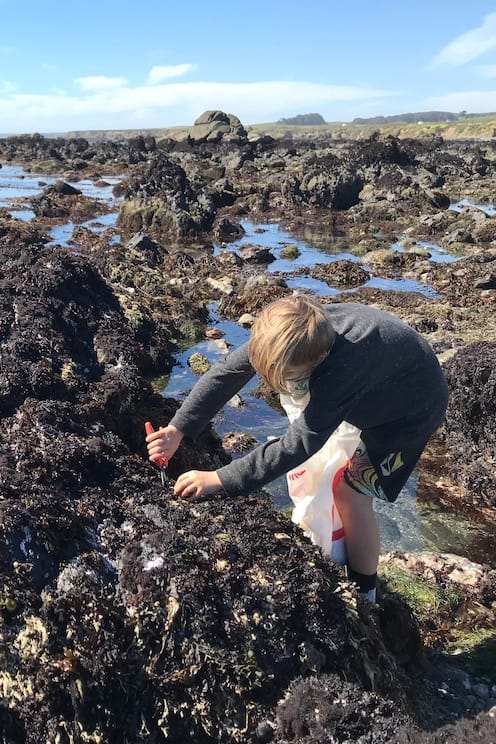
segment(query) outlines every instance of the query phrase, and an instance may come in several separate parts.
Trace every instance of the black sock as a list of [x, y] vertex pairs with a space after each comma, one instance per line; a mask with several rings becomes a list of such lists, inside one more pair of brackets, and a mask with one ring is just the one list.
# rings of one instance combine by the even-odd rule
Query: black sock
[[354, 583], [357, 585], [359, 592], [363, 593], [367, 593], [371, 590], [376, 589], [377, 572], [370, 575], [363, 574], [358, 572], [347, 566], [347, 577], [349, 581]]

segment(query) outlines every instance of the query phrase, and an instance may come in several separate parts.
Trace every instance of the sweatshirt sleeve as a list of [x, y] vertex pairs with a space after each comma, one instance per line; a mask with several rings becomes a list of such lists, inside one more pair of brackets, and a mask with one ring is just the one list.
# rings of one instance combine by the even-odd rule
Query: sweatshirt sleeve
[[213, 366], [199, 379], [170, 422], [191, 439], [196, 439], [222, 407], [254, 376], [255, 372], [249, 361], [247, 342]]
[[225, 491], [233, 497], [259, 488], [304, 462], [324, 445], [330, 435], [346, 417], [352, 400], [334, 401], [325, 399], [330, 395], [325, 381], [315, 382], [311, 387], [311, 398], [307, 407], [297, 419], [290, 425], [283, 436], [260, 445], [246, 455], [217, 470], [218, 475]]

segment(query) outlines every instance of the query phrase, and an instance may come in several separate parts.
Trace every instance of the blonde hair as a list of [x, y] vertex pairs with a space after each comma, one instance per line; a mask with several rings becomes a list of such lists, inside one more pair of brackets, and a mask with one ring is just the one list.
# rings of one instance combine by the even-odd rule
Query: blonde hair
[[248, 350], [251, 365], [269, 384], [277, 392], [287, 392], [284, 381], [286, 370], [291, 366], [312, 365], [328, 352], [335, 338], [335, 332], [328, 317], [318, 301], [304, 295], [295, 295], [273, 301], [263, 309], [253, 325]]

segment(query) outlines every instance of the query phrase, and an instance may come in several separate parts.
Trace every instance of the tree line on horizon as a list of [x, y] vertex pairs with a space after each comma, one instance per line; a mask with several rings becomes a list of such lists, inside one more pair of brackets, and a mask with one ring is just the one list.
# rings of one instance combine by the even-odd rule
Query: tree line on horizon
[[[387, 116], [359, 117], [353, 119], [351, 123], [359, 125], [369, 124], [374, 125], [379, 125], [393, 123], [444, 122], [483, 116], [491, 116], [496, 115], [496, 113], [492, 114], [469, 113], [462, 111], [458, 113], [442, 111], [425, 111], [421, 112], [409, 112], [401, 114]], [[318, 113], [308, 113], [306, 114], [301, 114], [291, 117], [278, 119], [278, 124], [307, 126], [310, 125], [324, 125], [327, 123], [322, 115]]]

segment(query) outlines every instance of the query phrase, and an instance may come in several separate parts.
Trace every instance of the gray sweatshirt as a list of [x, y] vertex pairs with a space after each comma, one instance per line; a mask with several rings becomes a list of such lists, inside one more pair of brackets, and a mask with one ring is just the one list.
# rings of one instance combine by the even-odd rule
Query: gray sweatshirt
[[[427, 342], [409, 326], [392, 315], [371, 307], [354, 303], [340, 303], [324, 307], [337, 336], [328, 355], [312, 372], [309, 385], [310, 399], [304, 411], [288, 428], [284, 435], [260, 445], [247, 455], [221, 468], [217, 472], [226, 492], [234, 496], [257, 489], [299, 465], [320, 449], [335, 428], [345, 420], [362, 430], [362, 439], [371, 451], [388, 453], [394, 450], [423, 444], [442, 422], [447, 400], [447, 385], [436, 356]], [[227, 401], [256, 374], [248, 359], [248, 346], [247, 342], [210, 369], [197, 383], [170, 422], [190, 438], [195, 439]]]

